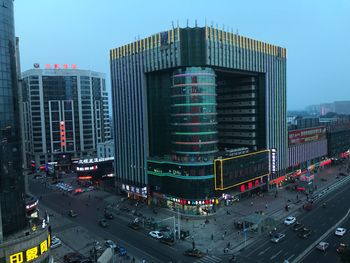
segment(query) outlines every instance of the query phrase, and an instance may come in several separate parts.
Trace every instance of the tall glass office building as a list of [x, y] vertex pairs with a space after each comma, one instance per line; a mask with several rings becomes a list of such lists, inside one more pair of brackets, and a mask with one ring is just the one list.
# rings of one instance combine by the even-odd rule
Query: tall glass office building
[[24, 137], [26, 158], [28, 161], [27, 165], [35, 164], [37, 168], [47, 163], [56, 161], [62, 156], [67, 154], [73, 157], [96, 156], [97, 152], [97, 144], [103, 142], [110, 140], [110, 131], [108, 97], [108, 93], [105, 81], [105, 74], [88, 70], [84, 70], [73, 68], [68, 70], [67, 65], [60, 69], [56, 63], [56, 68], [49, 68], [48, 64], [45, 69], [36, 68], [28, 70], [22, 73], [23, 83], [23, 109]]
[[[154, 201], [170, 207], [205, 206], [217, 202], [217, 197], [222, 195], [226, 189], [234, 189], [244, 192], [254, 188], [268, 185], [268, 181], [282, 174], [287, 166], [286, 84], [286, 49], [229, 32], [210, 27], [187, 28], [171, 29], [111, 50], [110, 55], [114, 114], [116, 175], [120, 187], [131, 195], [142, 196], [146, 194]], [[229, 162], [224, 163], [223, 152], [249, 152], [249, 165], [245, 163], [239, 173], [233, 174], [227, 169]], [[270, 158], [268, 154], [273, 151], [273, 172], [269, 173]], [[225, 172], [219, 173], [220, 184], [217, 184], [214, 174], [225, 168]], [[232, 161], [239, 167], [238, 163], [247, 159], [242, 158]], [[213, 162], [219, 159], [216, 170]], [[227, 182], [235, 182], [232, 186]]]
[[0, 102], [0, 209], [0, 243], [3, 238], [25, 227], [26, 225], [26, 217], [24, 197], [24, 183], [22, 171], [22, 156], [19, 112], [18, 93], [18, 85], [16, 57], [17, 44], [14, 29], [13, 0], [4, 0], [0, 6]]

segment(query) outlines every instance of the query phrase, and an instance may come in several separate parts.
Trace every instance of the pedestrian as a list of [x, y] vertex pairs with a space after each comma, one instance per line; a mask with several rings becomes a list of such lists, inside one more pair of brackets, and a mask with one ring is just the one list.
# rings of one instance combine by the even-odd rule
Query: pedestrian
[[299, 200], [299, 197], [297, 193], [296, 199]]
[[227, 245], [228, 248], [230, 248], [230, 242], [228, 242]]
[[225, 234], [222, 235], [222, 240], [224, 240]]
[[268, 208], [268, 204], [266, 202], [265, 206], [266, 210]]
[[132, 261], [132, 263], [135, 263], [135, 258], [133, 256]]
[[253, 206], [253, 202], [251, 201], [250, 205]]
[[213, 240], [214, 236], [213, 238], [213, 234], [211, 234], [211, 240]]

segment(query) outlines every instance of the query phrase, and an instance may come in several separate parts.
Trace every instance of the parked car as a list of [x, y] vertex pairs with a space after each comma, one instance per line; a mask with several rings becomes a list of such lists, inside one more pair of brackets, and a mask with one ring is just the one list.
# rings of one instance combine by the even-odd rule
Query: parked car
[[104, 228], [105, 228], [109, 225], [105, 219], [100, 219], [99, 221], [99, 225]]
[[116, 253], [120, 256], [123, 256], [127, 255], [127, 249], [119, 245], [116, 245], [115, 252]]
[[117, 246], [114, 241], [110, 240], [106, 240], [105, 242], [105, 246], [108, 248], [110, 248], [115, 249]]
[[323, 252], [327, 250], [326, 249], [329, 247], [329, 243], [327, 242], [323, 242], [323, 241], [319, 243], [316, 247], [317, 249], [323, 251]]
[[164, 237], [160, 239], [160, 242], [166, 244], [170, 246], [174, 245], [175, 243], [174, 239], [171, 237]]
[[107, 211], [104, 213], [104, 217], [107, 219], [114, 219], [114, 217], [113, 213]]
[[335, 233], [335, 235], [340, 236], [344, 236], [345, 232], [346, 234], [346, 229], [344, 228], [338, 227], [340, 228], [336, 228]]
[[149, 235], [154, 238], [159, 239], [163, 238], [163, 234], [159, 231], [153, 231], [149, 232]]
[[305, 238], [309, 237], [311, 234], [311, 230], [306, 228], [304, 228], [298, 233], [298, 237]]
[[185, 251], [184, 254], [185, 255], [193, 257], [203, 257], [204, 253], [197, 249], [189, 249]]
[[77, 215], [77, 213], [73, 210], [69, 210], [68, 215], [71, 217], [76, 217]]
[[137, 230], [141, 228], [140, 224], [137, 222], [132, 222], [128, 224], [128, 227], [133, 228], [131, 229]]
[[279, 243], [281, 241], [285, 238], [285, 234], [281, 233], [276, 233], [276, 235], [275, 233], [271, 239], [271, 242], [275, 243]]
[[52, 236], [51, 241], [51, 247], [50, 245], [51, 249], [53, 249], [59, 247], [62, 243], [60, 239], [58, 237], [54, 236]]
[[291, 225], [295, 223], [296, 222], [296, 218], [291, 216], [287, 217], [284, 221], [284, 224], [287, 225]]
[[304, 225], [298, 222], [293, 226], [293, 230], [297, 232], [304, 228]]
[[344, 243], [340, 243], [336, 249], [337, 253], [341, 253], [348, 248], [348, 245]]

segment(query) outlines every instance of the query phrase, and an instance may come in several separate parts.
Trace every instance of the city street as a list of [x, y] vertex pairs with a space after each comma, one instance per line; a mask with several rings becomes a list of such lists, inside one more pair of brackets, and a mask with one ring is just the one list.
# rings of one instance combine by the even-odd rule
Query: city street
[[[325, 208], [319, 203], [312, 211], [302, 214], [296, 219], [306, 227], [312, 230], [310, 237], [304, 239], [297, 236], [296, 232], [292, 230], [292, 226], [285, 226], [282, 224], [278, 226], [277, 231], [286, 234], [285, 240], [282, 241], [276, 244], [270, 242], [270, 238], [267, 234], [263, 236], [249, 246], [240, 254], [240, 258], [244, 259], [244, 262], [282, 262], [287, 259], [291, 262], [307, 248], [311, 244], [317, 240], [329, 229], [334, 229], [340, 219], [347, 213], [349, 206], [347, 201], [350, 197], [350, 185], [348, 184], [337, 191], [334, 191], [326, 201], [327, 203]], [[334, 262], [335, 258], [335, 254], [331, 252], [327, 252], [323, 254], [319, 251], [313, 251], [312, 255], [316, 254], [320, 260], [319, 262]], [[313, 257], [310, 257], [308, 261], [306, 257], [303, 262], [316, 262]], [[331, 241], [332, 248], [328, 250], [334, 250], [333, 246], [335, 241]], [[332, 260], [325, 257], [333, 255]]]
[[[183, 255], [181, 251], [176, 250], [176, 248], [167, 246], [150, 237], [145, 233], [133, 230], [127, 227], [127, 222], [117, 217], [108, 221], [109, 225], [107, 228], [101, 228], [98, 224], [98, 220], [103, 218], [103, 210], [106, 204], [100, 199], [95, 198], [93, 194], [88, 198], [89, 193], [85, 193], [79, 196], [64, 194], [56, 190], [45, 188], [46, 185], [34, 180], [30, 180], [30, 188], [32, 193], [38, 196], [42, 196], [41, 203], [55, 211], [68, 217], [68, 211], [72, 209], [77, 212], [78, 217], [69, 219], [73, 222], [67, 227], [81, 226], [98, 236], [104, 239], [111, 239], [127, 248], [128, 252], [133, 256], [140, 259], [145, 259], [149, 262], [168, 262], [176, 260], [183, 262], [192, 262], [191, 259]], [[64, 227], [53, 228], [54, 234], [66, 228]], [[55, 218], [50, 219], [55, 221]]]

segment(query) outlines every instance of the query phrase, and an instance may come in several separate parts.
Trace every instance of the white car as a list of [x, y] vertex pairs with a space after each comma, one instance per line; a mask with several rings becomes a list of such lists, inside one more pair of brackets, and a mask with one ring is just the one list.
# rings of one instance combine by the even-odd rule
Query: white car
[[291, 225], [295, 223], [296, 222], [296, 218], [291, 216], [287, 217], [284, 221], [284, 224], [287, 225]]
[[320, 242], [316, 247], [317, 249], [322, 251], [325, 252], [329, 246], [329, 243], [327, 242]]
[[159, 231], [152, 231], [148, 233], [150, 234], [149, 235], [154, 238], [159, 239], [163, 238], [163, 236], [161, 232]]
[[341, 227], [337, 228], [336, 227], [335, 234], [335, 235], [339, 236], [343, 236], [346, 232], [346, 229], [344, 228], [339, 228]]
[[115, 249], [117, 246], [114, 241], [110, 240], [106, 240], [105, 242], [105, 246], [108, 248]]
[[51, 249], [53, 249], [59, 247], [62, 243], [60, 239], [58, 237], [54, 236], [51, 238]]

